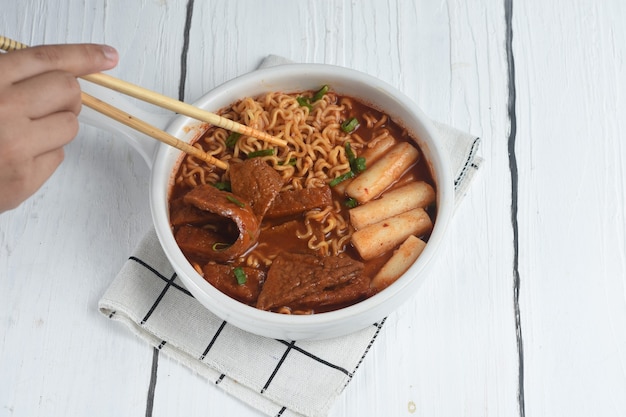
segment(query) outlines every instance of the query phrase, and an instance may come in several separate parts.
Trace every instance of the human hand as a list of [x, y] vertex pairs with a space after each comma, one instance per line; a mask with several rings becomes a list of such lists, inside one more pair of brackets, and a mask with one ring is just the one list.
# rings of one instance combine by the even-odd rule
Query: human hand
[[81, 107], [81, 90], [76, 77], [109, 69], [117, 64], [118, 54], [111, 46], [90, 44], [54, 45], [33, 47], [0, 55], [0, 151], [0, 213], [16, 207], [39, 189], [64, 159], [63, 146], [70, 142], [78, 132], [78, 117]]

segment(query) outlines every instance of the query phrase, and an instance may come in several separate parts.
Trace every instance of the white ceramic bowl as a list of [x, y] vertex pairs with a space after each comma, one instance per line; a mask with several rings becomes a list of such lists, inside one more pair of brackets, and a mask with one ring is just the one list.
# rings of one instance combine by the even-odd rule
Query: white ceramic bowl
[[[181, 152], [166, 145], [160, 145], [152, 165], [150, 202], [156, 232], [168, 258], [183, 283], [199, 302], [219, 317], [242, 329], [262, 336], [290, 340], [331, 338], [353, 332], [379, 321], [391, 313], [416, 291], [427, 277], [426, 269], [443, 237], [453, 208], [453, 182], [445, 152], [431, 123], [414, 102], [391, 86], [369, 75], [341, 67], [319, 64], [289, 64], [259, 70], [229, 81], [209, 92], [193, 104], [210, 111], [216, 111], [244, 97], [255, 96], [271, 91], [287, 92], [317, 89], [326, 83], [337, 93], [354, 97], [390, 115], [394, 121], [406, 128], [417, 140], [431, 166], [436, 183], [437, 193], [437, 213], [433, 232], [423, 253], [407, 272], [388, 288], [372, 297], [352, 306], [335, 311], [311, 315], [286, 315], [259, 310], [239, 302], [220, 292], [201, 277], [188, 262], [176, 243], [169, 223], [167, 199], [173, 173]], [[197, 136], [200, 122], [181, 115], [172, 120], [166, 131], [179, 138], [190, 142]]]

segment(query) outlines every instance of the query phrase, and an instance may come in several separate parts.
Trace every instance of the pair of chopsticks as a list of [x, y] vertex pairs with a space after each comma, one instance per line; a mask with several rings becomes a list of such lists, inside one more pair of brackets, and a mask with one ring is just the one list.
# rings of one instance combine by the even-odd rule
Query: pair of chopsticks
[[[155, 105], [225, 129], [258, 139], [279, 146], [287, 146], [286, 141], [204, 110], [105, 74], [98, 73], [83, 76], [80, 78]], [[224, 170], [228, 168], [228, 164], [177, 138], [119, 109], [83, 92], [81, 97], [83, 104], [109, 117], [134, 129]], [[29, 47], [24, 44], [0, 35], [0, 49], [8, 52]]]

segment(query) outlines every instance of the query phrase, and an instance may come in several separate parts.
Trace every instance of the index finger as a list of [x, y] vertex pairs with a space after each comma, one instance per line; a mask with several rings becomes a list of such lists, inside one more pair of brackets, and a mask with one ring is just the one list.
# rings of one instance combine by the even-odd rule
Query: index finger
[[3, 75], [4, 80], [14, 83], [48, 71], [66, 71], [76, 76], [80, 76], [102, 71], [113, 68], [118, 63], [118, 55], [116, 50], [109, 45], [89, 44], [68, 44], [66, 45], [51, 45], [37, 46], [10, 52], [5, 54], [0, 54], [0, 71]]

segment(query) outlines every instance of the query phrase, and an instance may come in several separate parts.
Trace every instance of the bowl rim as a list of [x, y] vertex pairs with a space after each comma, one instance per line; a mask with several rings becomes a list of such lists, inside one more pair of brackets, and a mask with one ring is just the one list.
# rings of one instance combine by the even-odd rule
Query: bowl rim
[[[167, 199], [171, 183], [172, 171], [177, 163], [171, 164], [172, 154], [181, 155], [179, 151], [165, 145], [160, 145], [154, 159], [150, 190], [150, 206], [157, 235], [166, 255], [185, 286], [205, 307], [226, 321], [231, 321], [236, 326], [260, 335], [274, 337], [291, 332], [317, 332], [327, 328], [330, 336], [334, 336], [330, 326], [343, 324], [347, 319], [376, 314], [383, 318], [418, 290], [412, 290], [413, 286], [420, 285], [427, 267], [431, 264], [435, 253], [444, 237], [454, 207], [454, 194], [452, 174], [444, 147], [437, 139], [439, 135], [435, 127], [413, 100], [391, 85], [371, 75], [352, 69], [335, 65], [290, 63], [260, 69], [234, 78], [210, 90], [193, 103], [197, 106], [214, 111], [219, 110], [212, 103], [219, 102], [220, 98], [231, 96], [233, 90], [238, 90], [249, 84], [255, 84], [270, 92], [275, 82], [291, 77], [336, 77], [356, 83], [364, 83], [379, 94], [396, 103], [402, 111], [413, 116], [426, 135], [410, 132], [412, 137], [417, 138], [420, 148], [427, 153], [437, 190], [437, 216], [432, 233], [422, 255], [402, 276], [386, 289], [358, 303], [333, 311], [308, 315], [287, 315], [264, 311], [240, 302], [223, 293], [203, 279], [188, 262], [176, 244], [170, 227], [167, 206]], [[186, 138], [181, 138], [181, 134], [187, 127], [200, 123], [183, 115], [172, 118], [167, 128], [169, 133], [187, 141], [195, 139], [193, 134], [188, 134]], [[392, 298], [403, 298], [393, 307], [388, 307]], [[263, 329], [254, 325], [258, 320], [263, 320]], [[363, 328], [374, 321], [353, 325]], [[230, 103], [243, 96], [230, 99]], [[402, 120], [393, 120], [399, 123], [406, 123]], [[328, 82], [332, 90], [334, 83]], [[345, 333], [336, 329], [334, 333]], [[347, 329], [346, 333], [357, 328]]]

